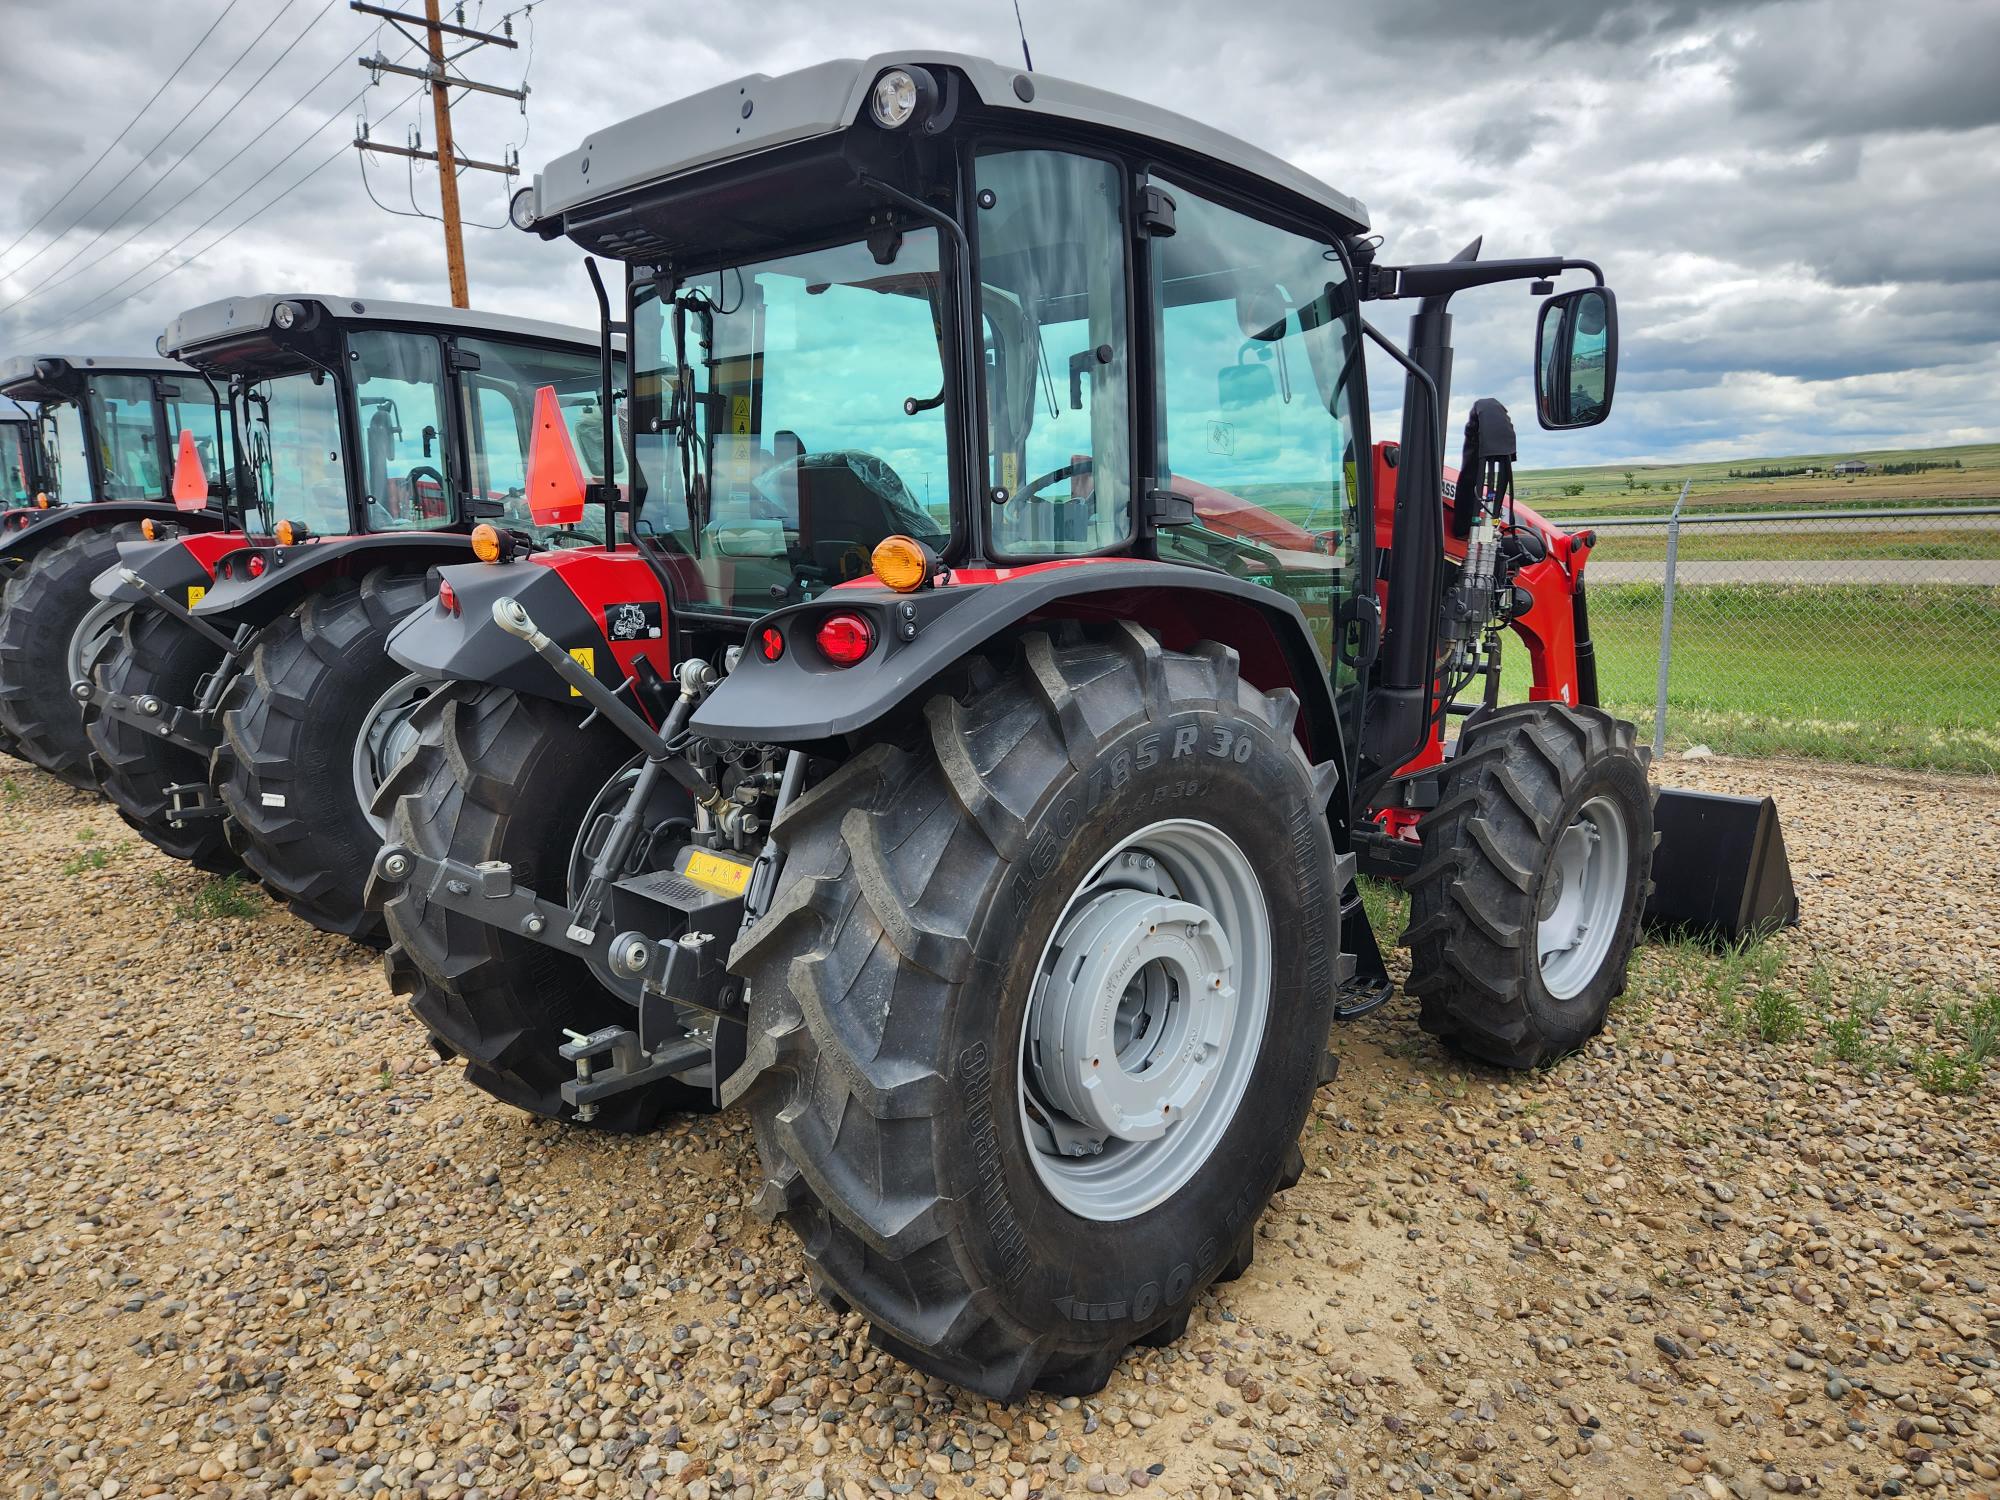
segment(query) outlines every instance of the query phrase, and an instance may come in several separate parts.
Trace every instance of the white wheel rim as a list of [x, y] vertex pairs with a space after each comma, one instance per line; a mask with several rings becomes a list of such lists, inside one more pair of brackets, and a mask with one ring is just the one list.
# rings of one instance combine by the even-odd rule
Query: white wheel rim
[[1073, 891], [1044, 946], [1024, 1016], [1016, 1092], [1030, 1158], [1043, 1185], [1071, 1212], [1102, 1223], [1134, 1218], [1171, 1198], [1209, 1159], [1237, 1114], [1255, 1070], [1270, 1006], [1273, 934], [1260, 880], [1244, 852], [1218, 828], [1190, 819], [1153, 824], [1118, 843]]
[[100, 600], [87, 610], [70, 637], [65, 663], [69, 684], [74, 685], [88, 680], [89, 673], [103, 650], [117, 630], [119, 621], [128, 606], [118, 601]]
[[419, 738], [419, 732], [411, 722], [415, 710], [443, 685], [436, 680], [413, 672], [397, 681], [374, 702], [365, 717], [353, 748], [353, 781], [358, 804], [370, 825], [386, 838], [389, 821], [373, 811], [374, 798], [384, 782]]
[[1582, 991], [1601, 969], [1623, 918], [1631, 840], [1623, 814], [1612, 800], [1599, 796], [1587, 801], [1558, 839], [1541, 895], [1536, 944], [1543, 985], [1552, 998], [1569, 999]]

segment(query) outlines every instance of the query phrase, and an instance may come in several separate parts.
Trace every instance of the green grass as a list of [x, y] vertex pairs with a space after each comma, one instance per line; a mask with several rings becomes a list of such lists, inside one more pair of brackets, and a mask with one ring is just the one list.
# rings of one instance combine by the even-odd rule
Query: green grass
[[248, 919], [257, 916], [263, 908], [254, 891], [240, 875], [210, 877], [198, 885], [175, 905], [175, 915], [183, 920], [218, 919]]
[[[1710, 585], [1683, 589], [1677, 594], [1668, 714], [1670, 747], [1704, 743], [1720, 754], [1785, 755], [1953, 772], [1992, 773], [2000, 768], [2000, 588], [1853, 586]], [[1590, 605], [1602, 700], [1607, 706], [1651, 730], [1663, 591], [1651, 583], [1593, 587]], [[1504, 697], [1527, 696], [1527, 654], [1517, 647], [1507, 652]]]
[[101, 870], [107, 867], [110, 861], [108, 851], [102, 848], [89, 848], [66, 861], [61, 868], [65, 876], [75, 876], [87, 871]]

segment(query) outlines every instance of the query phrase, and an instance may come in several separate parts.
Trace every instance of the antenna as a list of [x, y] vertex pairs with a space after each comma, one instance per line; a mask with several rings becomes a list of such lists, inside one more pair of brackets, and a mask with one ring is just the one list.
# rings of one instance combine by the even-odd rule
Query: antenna
[[1021, 42], [1026, 70], [1031, 73], [1034, 71], [1028, 41], [1025, 34], [1025, 28], [1022, 19], [1019, 0], [1014, 0], [1013, 6]]

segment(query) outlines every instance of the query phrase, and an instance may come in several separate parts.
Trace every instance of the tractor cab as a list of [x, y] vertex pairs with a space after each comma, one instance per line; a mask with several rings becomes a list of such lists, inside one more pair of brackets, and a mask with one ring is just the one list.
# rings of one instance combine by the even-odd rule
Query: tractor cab
[[41, 463], [35, 413], [17, 402], [15, 416], [0, 412], [0, 524], [8, 512], [31, 507], [35, 493], [41, 488]]
[[588, 432], [603, 421], [597, 349], [573, 330], [540, 321], [413, 304], [297, 294], [266, 294], [228, 299], [184, 312], [170, 324], [160, 343], [226, 389], [243, 441], [238, 485], [247, 533], [259, 542], [287, 544], [308, 539], [469, 530], [482, 521], [546, 541], [588, 541], [571, 527], [558, 537], [537, 527], [526, 500], [526, 466], [535, 391], [551, 385], [579, 430]]
[[[0, 445], [6, 456], [5, 488], [12, 530], [50, 519], [20, 513], [95, 503], [121, 505], [120, 515], [164, 511], [169, 506], [175, 441], [182, 430], [190, 433], [216, 481], [193, 509], [210, 513], [203, 522], [219, 524], [231, 447], [226, 411], [196, 371], [177, 360], [139, 356], [22, 355], [0, 363], [0, 393], [25, 413], [24, 403], [35, 404], [25, 432], [12, 420]], [[79, 523], [65, 517], [61, 530]]]

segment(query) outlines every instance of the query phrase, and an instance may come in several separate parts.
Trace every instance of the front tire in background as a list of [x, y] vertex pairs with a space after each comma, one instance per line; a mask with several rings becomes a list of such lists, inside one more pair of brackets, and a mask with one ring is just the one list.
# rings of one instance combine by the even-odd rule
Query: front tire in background
[[[578, 712], [552, 701], [485, 684], [453, 683], [419, 709], [417, 742], [378, 795], [376, 806], [388, 817], [387, 841], [428, 856], [477, 864], [498, 859], [512, 866], [515, 881], [549, 899], [566, 902], [579, 834], [600, 793], [632, 758], [632, 744], [601, 721], [585, 729]], [[542, 1116], [576, 1123], [559, 1090], [576, 1072], [558, 1053], [569, 1032], [589, 1033], [610, 1024], [634, 1026], [636, 1010], [604, 987], [581, 958], [429, 903], [405, 885], [383, 903], [390, 945], [385, 961], [391, 987], [404, 995], [442, 1054], [463, 1058], [467, 1082], [509, 1105]], [[649, 1130], [669, 1111], [706, 1112], [710, 1092], [669, 1079], [603, 1098], [588, 1128], [609, 1134]]]
[[1418, 824], [1424, 863], [1407, 881], [1411, 918], [1403, 938], [1412, 956], [1406, 991], [1419, 998], [1422, 1028], [1478, 1060], [1514, 1070], [1544, 1066], [1579, 1049], [1602, 1028], [1612, 1002], [1625, 988], [1630, 957], [1651, 885], [1653, 795], [1632, 725], [1596, 708], [1537, 702], [1507, 706], [1467, 727], [1441, 778], [1440, 801]]
[[141, 536], [136, 522], [84, 530], [48, 545], [11, 573], [0, 596], [0, 724], [13, 741], [12, 752], [78, 788], [96, 790], [96, 779], [79, 703], [72, 693], [73, 683], [84, 675], [124, 606], [101, 601], [90, 590], [93, 579], [119, 561], [118, 544]]
[[874, 744], [796, 801], [771, 830], [786, 859], [769, 911], [737, 940], [730, 966], [750, 981], [749, 1053], [724, 1093], [750, 1107], [767, 1179], [755, 1206], [795, 1229], [815, 1282], [868, 1317], [876, 1343], [923, 1371], [1000, 1400], [1098, 1390], [1128, 1346], [1176, 1338], [1203, 1288], [1248, 1266], [1258, 1214], [1299, 1172], [1298, 1136], [1318, 1081], [1339, 971], [1338, 872], [1316, 777], [1293, 733], [1297, 698], [1242, 685], [1234, 652], [1213, 644], [1169, 654], [1144, 630], [1123, 623], [1096, 637], [1026, 635], [1013, 669], [962, 698], [934, 697], [911, 748]]
[[[228, 847], [221, 816], [196, 817], [178, 825], [172, 821], [172, 786], [208, 784], [209, 758], [85, 705], [85, 729], [97, 759], [101, 788], [123, 820], [157, 849], [211, 873], [231, 873], [241, 866]], [[201, 682], [221, 664], [223, 653], [180, 620], [157, 608], [135, 607], [124, 614], [117, 636], [93, 668], [94, 680], [106, 691], [130, 698], [152, 696], [165, 704], [186, 706], [197, 703]]]
[[[333, 580], [292, 612], [265, 626], [224, 702], [223, 737], [210, 773], [232, 824], [230, 835], [245, 865], [296, 914], [321, 929], [379, 949], [387, 944], [382, 919], [363, 904], [364, 883], [383, 836], [368, 807], [376, 788], [357, 786], [357, 757], [401, 734], [414, 703], [396, 692], [411, 674], [385, 653], [389, 631], [430, 596], [423, 577], [378, 569], [359, 581]], [[386, 733], [376, 716], [387, 704], [399, 721]]]

